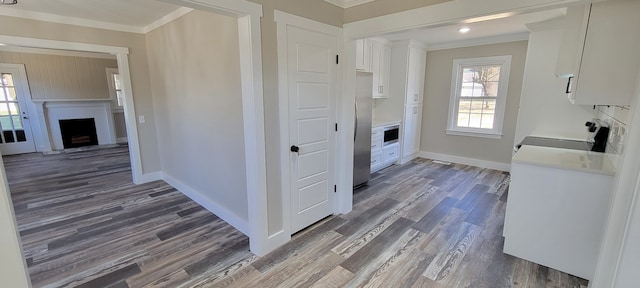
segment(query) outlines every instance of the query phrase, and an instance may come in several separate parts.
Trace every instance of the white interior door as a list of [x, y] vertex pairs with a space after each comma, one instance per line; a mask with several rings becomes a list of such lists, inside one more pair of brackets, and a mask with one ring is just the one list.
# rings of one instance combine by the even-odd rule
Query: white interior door
[[337, 37], [317, 32], [302, 29], [287, 25], [289, 116], [290, 154], [291, 216], [292, 234], [333, 213], [334, 178], [335, 122], [335, 97]]
[[2, 131], [0, 134], [0, 150], [3, 155], [17, 154], [34, 152], [36, 151], [27, 108], [27, 102], [30, 97], [30, 94], [24, 66], [20, 64], [0, 64], [0, 105], [0, 127]]

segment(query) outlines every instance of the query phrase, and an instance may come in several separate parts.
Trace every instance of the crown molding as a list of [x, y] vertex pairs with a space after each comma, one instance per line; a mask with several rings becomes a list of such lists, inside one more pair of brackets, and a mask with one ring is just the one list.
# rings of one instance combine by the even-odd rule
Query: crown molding
[[181, 7], [164, 16], [150, 24], [144, 27], [142, 30], [145, 34], [154, 30], [179, 18], [189, 13], [194, 10], [194, 9], [186, 7]]
[[144, 32], [142, 27], [105, 22], [64, 16], [56, 15], [47, 13], [28, 11], [13, 9], [0, 9], [0, 15], [13, 17], [30, 19], [35, 20], [55, 23], [64, 24], [94, 28], [103, 29], [142, 34]]
[[10, 46], [6, 46], [0, 45], [0, 51], [6, 52], [23, 53], [33, 54], [50, 55], [62, 56], [81, 57], [88, 58], [107, 59], [116, 60], [116, 56], [111, 54], [78, 51], [66, 50], [46, 49], [26, 47]]
[[359, 5], [374, 1], [376, 0], [323, 0], [327, 2], [345, 9], [348, 8]]
[[15, 17], [55, 23], [79, 26], [102, 29], [133, 33], [144, 34], [154, 30], [190, 12], [194, 9], [186, 7], [181, 7], [155, 21], [148, 25], [143, 27], [98, 21], [73, 17], [63, 16], [53, 14], [38, 12], [20, 10], [10, 9], [0, 9], [0, 15], [5, 16]]

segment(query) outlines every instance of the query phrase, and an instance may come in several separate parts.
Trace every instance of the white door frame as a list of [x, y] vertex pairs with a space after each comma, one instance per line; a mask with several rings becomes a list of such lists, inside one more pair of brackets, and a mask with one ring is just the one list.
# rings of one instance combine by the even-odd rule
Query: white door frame
[[[282, 217], [282, 229], [274, 233], [273, 236], [279, 243], [284, 243], [291, 239], [292, 226], [291, 216], [291, 179], [289, 172], [291, 168], [289, 159], [290, 153], [288, 144], [290, 140], [289, 125], [289, 96], [288, 89], [289, 85], [288, 76], [288, 51], [287, 26], [293, 26], [333, 36], [337, 38], [337, 52], [340, 56], [342, 49], [342, 42], [343, 36], [341, 28], [333, 26], [284, 12], [276, 10], [274, 12], [274, 18], [277, 24], [278, 68], [279, 111], [280, 143], [280, 159], [282, 202], [282, 212], [277, 216]], [[336, 77], [336, 84], [334, 92], [336, 99], [336, 122], [340, 123], [338, 117], [339, 106], [341, 95], [341, 71], [342, 64], [337, 64]], [[334, 173], [334, 177], [338, 177], [340, 166], [337, 159], [339, 147], [337, 139], [344, 129], [338, 129], [335, 142], [332, 147], [336, 153], [334, 153], [334, 167], [329, 167], [330, 173]], [[347, 190], [339, 189], [336, 193], [338, 197], [333, 197], [333, 209], [334, 213], [340, 213], [339, 209], [341, 197], [339, 195], [346, 193], [351, 194], [352, 190]]]
[[[125, 97], [124, 109], [127, 128], [131, 162], [133, 178], [134, 183], [138, 184], [146, 182], [147, 178], [152, 178], [143, 174], [142, 167], [137, 127], [135, 116], [135, 111], [132, 88], [131, 84], [128, 57], [129, 50], [125, 47], [92, 44], [51, 40], [3, 35], [0, 35], [0, 43], [11, 46], [34, 47], [48, 49], [57, 49], [103, 53], [116, 55], [119, 72], [122, 78]], [[47, 127], [39, 127], [43, 130]]]

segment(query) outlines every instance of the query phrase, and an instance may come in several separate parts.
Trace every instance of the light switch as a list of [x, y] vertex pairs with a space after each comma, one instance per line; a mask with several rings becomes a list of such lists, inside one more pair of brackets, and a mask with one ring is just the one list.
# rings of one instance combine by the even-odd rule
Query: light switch
[[145, 116], [141, 116], [143, 115], [139, 116], [138, 115], [139, 121], [140, 124], [144, 124], [145, 122]]

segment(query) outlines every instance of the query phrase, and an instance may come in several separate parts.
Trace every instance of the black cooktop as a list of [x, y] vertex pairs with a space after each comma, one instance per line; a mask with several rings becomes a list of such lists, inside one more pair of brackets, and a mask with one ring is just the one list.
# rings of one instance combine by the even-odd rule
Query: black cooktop
[[522, 142], [516, 147], [518, 148], [522, 145], [538, 146], [547, 147], [569, 149], [576, 150], [591, 151], [592, 147], [592, 144], [586, 141], [572, 140], [561, 139], [538, 137], [534, 137], [530, 136], [524, 138]]

